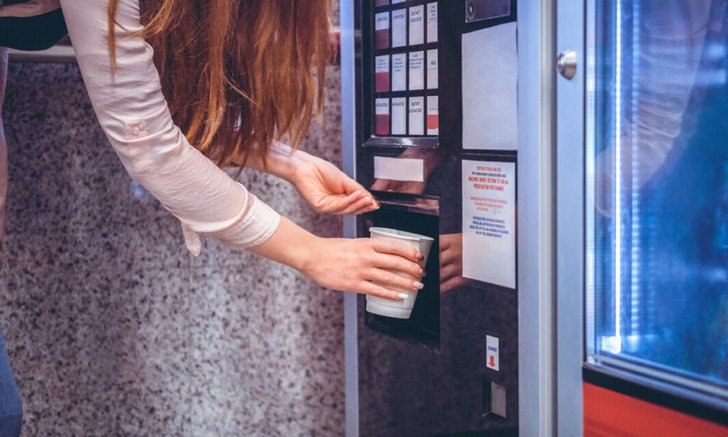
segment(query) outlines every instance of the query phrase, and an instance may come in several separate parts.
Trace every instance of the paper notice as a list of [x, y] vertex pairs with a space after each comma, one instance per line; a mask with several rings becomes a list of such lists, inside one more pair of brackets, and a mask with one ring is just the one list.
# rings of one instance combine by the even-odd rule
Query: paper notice
[[462, 160], [462, 187], [463, 273], [464, 277], [515, 289], [516, 285], [516, 163], [504, 162]]
[[517, 112], [517, 66], [516, 23], [512, 22], [464, 34], [462, 38], [462, 88], [463, 122], [463, 149], [517, 150], [518, 139]]

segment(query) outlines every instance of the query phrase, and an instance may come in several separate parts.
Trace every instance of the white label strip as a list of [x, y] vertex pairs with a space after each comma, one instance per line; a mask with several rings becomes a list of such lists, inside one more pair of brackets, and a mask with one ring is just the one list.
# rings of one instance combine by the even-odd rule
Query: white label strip
[[407, 42], [407, 13], [406, 9], [400, 9], [392, 12], [392, 47], [399, 47], [406, 46]]
[[411, 97], [409, 100], [409, 135], [424, 135], [424, 111], [425, 97]]
[[391, 117], [392, 126], [391, 131], [391, 135], [406, 135], [406, 127], [407, 113], [406, 98], [402, 97], [398, 98], [392, 98]]
[[418, 51], [409, 53], [409, 90], [420, 90], [424, 89], [424, 73], [425, 69], [424, 60], [424, 51]]
[[427, 51], [427, 89], [438, 89], [438, 49], [432, 49]]
[[375, 30], [384, 30], [389, 29], [389, 13], [387, 12], [383, 12], [385, 13], [380, 13], [376, 14], [375, 21]]
[[374, 179], [385, 179], [399, 181], [403, 181], [424, 182], [424, 160], [420, 159], [390, 158], [391, 157], [374, 156]]
[[438, 38], [438, 3], [429, 3], [427, 6], [427, 43], [437, 42]]
[[424, 43], [424, 5], [420, 5], [409, 8], [409, 45], [416, 45]]
[[392, 54], [392, 91], [406, 91], [406, 77], [407, 53], [402, 53], [400, 54]]
[[427, 96], [427, 135], [439, 135], [439, 119], [438, 96]]

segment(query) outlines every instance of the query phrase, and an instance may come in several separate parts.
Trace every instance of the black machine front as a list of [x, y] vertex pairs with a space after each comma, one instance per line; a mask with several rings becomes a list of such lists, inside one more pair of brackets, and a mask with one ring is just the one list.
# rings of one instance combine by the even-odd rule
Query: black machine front
[[[500, 179], [500, 167], [515, 168], [517, 159], [516, 147], [470, 147], [471, 140], [464, 146], [464, 99], [468, 116], [473, 116], [473, 109], [467, 106], [468, 88], [463, 56], [473, 56], [469, 34], [509, 24], [515, 28], [516, 1], [441, 0], [437, 1], [359, 0], [355, 2], [357, 34], [361, 35], [357, 60], [357, 151], [357, 179], [376, 195], [382, 208], [357, 219], [357, 235], [368, 236], [370, 227], [392, 228], [434, 238], [423, 284], [409, 318], [394, 318], [366, 312], [365, 296], [358, 299], [359, 433], [363, 436], [413, 436], [469, 434], [480, 435], [518, 435], [518, 296], [513, 252], [513, 283], [491, 283], [475, 274], [463, 274], [463, 264], [472, 272], [479, 264], [478, 256], [463, 255], [463, 247], [473, 247], [468, 232], [463, 232], [464, 203], [473, 202], [470, 195], [463, 201], [464, 186], [471, 177], [469, 166], [484, 171], [472, 173], [483, 188], [501, 183], [515, 185], [515, 177]], [[488, 232], [498, 232], [497, 219], [477, 217]], [[512, 62], [517, 54], [503, 61], [486, 53], [483, 65]], [[497, 106], [498, 101], [482, 103]]]

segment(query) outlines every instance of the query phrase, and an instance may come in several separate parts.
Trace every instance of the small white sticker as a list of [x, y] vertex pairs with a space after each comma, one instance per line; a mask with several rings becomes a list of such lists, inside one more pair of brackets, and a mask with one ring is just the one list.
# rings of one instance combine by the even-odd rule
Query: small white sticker
[[499, 338], [491, 336], [486, 336], [487, 367], [492, 370], [499, 371]]

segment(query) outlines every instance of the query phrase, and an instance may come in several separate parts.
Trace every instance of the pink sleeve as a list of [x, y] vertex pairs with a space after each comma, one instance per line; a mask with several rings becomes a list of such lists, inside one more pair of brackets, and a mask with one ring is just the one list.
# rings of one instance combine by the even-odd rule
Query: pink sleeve
[[107, 1], [97, 0], [61, 0], [62, 7], [84, 82], [99, 121], [111, 144], [130, 175], [147, 189], [174, 215], [181, 221], [187, 246], [196, 256], [200, 250], [199, 234], [212, 237], [224, 244], [236, 248], [244, 248], [259, 245], [274, 233], [280, 220], [280, 216], [215, 165], [190, 144], [173, 121], [161, 90], [159, 75], [153, 63], [153, 51], [143, 38], [130, 36], [128, 32], [140, 30], [139, 5], [138, 0], [120, 0], [118, 4], [116, 34], [116, 52], [117, 70], [111, 70], [108, 46]]

